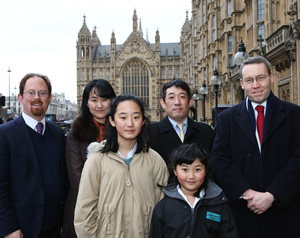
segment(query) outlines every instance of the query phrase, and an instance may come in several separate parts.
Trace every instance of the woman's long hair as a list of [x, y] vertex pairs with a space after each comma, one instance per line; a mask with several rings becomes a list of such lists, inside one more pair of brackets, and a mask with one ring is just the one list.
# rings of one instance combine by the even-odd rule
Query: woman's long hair
[[81, 106], [80, 111], [82, 117], [88, 120], [92, 120], [93, 116], [90, 111], [88, 105], [88, 100], [90, 96], [91, 91], [94, 90], [95, 94], [100, 97], [112, 100], [112, 99], [116, 97], [114, 90], [108, 81], [103, 79], [94, 79], [87, 84], [84, 90], [82, 97], [82, 102]]
[[[143, 102], [137, 97], [133, 95], [129, 94], [126, 94], [118, 96], [112, 101], [108, 114], [108, 118], [109, 116], [114, 122], [114, 117], [117, 110], [118, 105], [122, 102], [127, 101], [133, 101], [140, 107], [144, 124], [142, 127], [141, 131], [137, 137], [137, 148], [136, 153], [140, 153], [141, 151], [146, 152], [149, 150], [149, 138], [147, 132], [147, 127], [149, 124], [149, 120], [145, 113]], [[116, 128], [117, 127], [114, 127], [109, 123], [105, 132], [104, 138], [106, 141], [105, 145], [101, 151], [101, 152], [105, 153], [106, 152], [117, 152], [119, 147], [118, 142], [118, 134]]]

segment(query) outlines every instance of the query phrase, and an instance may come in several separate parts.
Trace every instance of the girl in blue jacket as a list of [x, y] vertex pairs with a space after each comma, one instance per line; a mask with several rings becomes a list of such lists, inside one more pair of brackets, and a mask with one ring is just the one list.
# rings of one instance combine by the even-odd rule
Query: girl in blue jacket
[[209, 157], [205, 150], [199, 147], [195, 144], [183, 144], [174, 150], [171, 156], [170, 171], [170, 176], [168, 181], [168, 185], [164, 188], [165, 197], [157, 204], [153, 212], [149, 237], [158, 238], [177, 237], [226, 238], [237, 238], [238, 236], [236, 225], [230, 209], [227, 204], [227, 199], [221, 189], [213, 182], [209, 178]]

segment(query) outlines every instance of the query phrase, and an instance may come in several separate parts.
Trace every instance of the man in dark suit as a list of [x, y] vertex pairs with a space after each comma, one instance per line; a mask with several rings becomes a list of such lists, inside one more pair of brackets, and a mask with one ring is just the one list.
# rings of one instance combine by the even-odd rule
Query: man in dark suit
[[167, 116], [159, 122], [153, 123], [150, 127], [150, 146], [160, 154], [168, 166], [169, 156], [173, 149], [184, 143], [196, 143], [204, 147], [210, 153], [215, 133], [208, 124], [194, 121], [188, 117], [189, 110], [193, 103], [193, 99], [188, 84], [181, 80], [173, 80], [163, 85], [162, 90], [162, 97], [160, 101], [161, 106], [165, 109]]
[[64, 162], [64, 131], [57, 126], [45, 120], [45, 114], [52, 98], [50, 81], [46, 76], [38, 74], [27, 74], [20, 82], [20, 91], [18, 97], [23, 106], [23, 111], [22, 116], [10, 122], [4, 124], [0, 126], [0, 237], [35, 238], [56, 238], [60, 237], [60, 233], [64, 200], [66, 192], [66, 172]]
[[255, 56], [247, 59], [240, 69], [240, 83], [247, 96], [241, 103], [219, 114], [217, 132], [213, 147], [214, 166], [214, 174], [219, 184], [223, 189], [228, 197], [237, 222], [239, 232], [241, 238], [294, 237], [300, 234], [299, 218], [300, 210], [300, 106], [279, 100], [271, 91], [271, 86], [274, 81], [269, 62], [261, 56]]

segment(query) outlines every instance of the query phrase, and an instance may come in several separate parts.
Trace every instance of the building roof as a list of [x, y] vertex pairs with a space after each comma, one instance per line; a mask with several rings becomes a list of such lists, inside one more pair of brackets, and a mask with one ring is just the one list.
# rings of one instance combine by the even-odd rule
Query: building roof
[[[161, 51], [160, 56], [168, 56], [166, 55], [173, 56], [180, 56], [180, 43], [161, 43], [160, 45], [160, 49]], [[94, 47], [93, 52], [93, 58], [103, 58], [105, 57], [110, 58], [111, 56], [110, 52], [111, 46], [112, 45], [98, 45]], [[116, 51], [118, 51], [121, 49], [122, 45], [116, 45]], [[154, 52], [155, 49], [155, 44], [150, 44], [150, 46]]]

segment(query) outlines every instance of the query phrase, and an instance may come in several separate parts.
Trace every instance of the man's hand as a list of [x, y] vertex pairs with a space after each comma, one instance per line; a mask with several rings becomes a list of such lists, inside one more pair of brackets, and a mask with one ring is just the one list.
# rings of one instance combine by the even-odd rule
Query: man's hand
[[5, 236], [3, 237], [6, 238], [23, 238], [23, 234], [21, 230], [18, 230]]
[[247, 189], [243, 194], [243, 199], [248, 201], [248, 203], [247, 207], [256, 214], [261, 214], [268, 210], [272, 205], [272, 204], [274, 201], [274, 197], [271, 193], [267, 192], [258, 192], [251, 189]]

